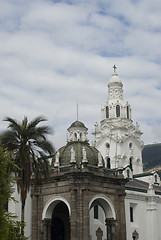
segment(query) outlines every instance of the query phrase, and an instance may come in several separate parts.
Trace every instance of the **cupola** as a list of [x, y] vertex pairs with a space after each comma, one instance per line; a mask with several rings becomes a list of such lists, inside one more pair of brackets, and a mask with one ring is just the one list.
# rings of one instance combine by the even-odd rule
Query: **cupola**
[[123, 85], [119, 77], [118, 76], [118, 75], [115, 71], [112, 76], [109, 80], [108, 87], [108, 100], [112, 100], [117, 99], [123, 100]]
[[68, 142], [83, 142], [87, 141], [88, 143], [87, 135], [88, 127], [87, 129], [83, 123], [79, 121], [75, 121], [75, 122], [71, 124], [71, 125], [68, 129], [69, 135], [70, 133], [68, 140]]
[[83, 123], [79, 121], [74, 121], [76, 122], [72, 123], [70, 127], [68, 128], [69, 134], [68, 140], [66, 145], [60, 148], [56, 153], [53, 160], [54, 160], [54, 167], [60, 167], [74, 165], [79, 168], [85, 164], [89, 166], [98, 167], [102, 167], [104, 166], [103, 159], [99, 151], [95, 148], [91, 146], [90, 145], [87, 136], [87, 130], [88, 130]]

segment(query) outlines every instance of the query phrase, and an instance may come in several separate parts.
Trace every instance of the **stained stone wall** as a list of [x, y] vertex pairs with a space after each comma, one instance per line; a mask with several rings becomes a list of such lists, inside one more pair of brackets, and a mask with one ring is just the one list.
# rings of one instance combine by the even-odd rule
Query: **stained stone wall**
[[[125, 223], [125, 211], [124, 207], [125, 189], [125, 185], [126, 181], [122, 175], [118, 175], [106, 173], [103, 169], [100, 169], [96, 172], [92, 172], [92, 169], [85, 168], [79, 169], [73, 168], [66, 172], [56, 172], [52, 174], [48, 182], [41, 180], [41, 184], [39, 184], [36, 191], [32, 191], [33, 210], [32, 213], [32, 240], [52, 240], [51, 233], [51, 228], [52, 214], [55, 207], [59, 202], [64, 201], [65, 204], [68, 203], [69, 214], [70, 234], [70, 240], [90, 240], [90, 229], [89, 204], [95, 196], [103, 196], [111, 201], [115, 210], [116, 215], [116, 219], [114, 221], [115, 226], [112, 240], [126, 240]], [[69, 236], [64, 235], [64, 240], [68, 240]], [[109, 238], [106, 236], [107, 240]]]

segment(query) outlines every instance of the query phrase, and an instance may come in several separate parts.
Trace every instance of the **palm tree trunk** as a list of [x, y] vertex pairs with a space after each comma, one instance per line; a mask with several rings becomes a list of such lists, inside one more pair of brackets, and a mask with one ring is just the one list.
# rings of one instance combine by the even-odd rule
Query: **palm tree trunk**
[[21, 204], [21, 233], [23, 237], [24, 235], [24, 227], [25, 227], [24, 223], [25, 209], [25, 200], [23, 200]]

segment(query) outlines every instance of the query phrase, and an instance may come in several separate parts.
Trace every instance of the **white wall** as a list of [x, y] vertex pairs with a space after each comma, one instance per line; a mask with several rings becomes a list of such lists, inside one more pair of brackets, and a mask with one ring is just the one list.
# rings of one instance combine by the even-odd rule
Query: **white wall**
[[92, 240], [97, 240], [96, 233], [97, 229], [100, 227], [103, 232], [103, 235], [102, 240], [106, 240], [107, 232], [106, 234], [105, 218], [105, 214], [103, 210], [99, 205], [98, 207], [98, 219], [94, 219], [94, 208], [92, 207], [90, 211], [90, 235]]
[[[8, 202], [8, 211], [16, 215], [17, 216], [17, 220], [20, 221], [21, 219], [21, 204], [20, 195], [19, 195], [17, 190], [17, 186], [15, 183], [13, 187], [12, 188], [12, 192], [13, 190], [12, 196], [16, 201], [16, 202], [12, 200]], [[29, 237], [29, 240], [31, 239], [32, 223], [32, 199], [29, 192], [27, 196], [25, 208], [25, 220], [26, 224], [25, 231], [25, 236]]]
[[[132, 234], [135, 230], [137, 231], [139, 235], [139, 239], [144, 240], [161, 240], [161, 229], [160, 225], [161, 221], [161, 196], [152, 195], [148, 192], [149, 193], [138, 193], [140, 192], [126, 190], [125, 204], [126, 224], [127, 240], [132, 240]], [[134, 206], [134, 222], [130, 222], [130, 206]]]

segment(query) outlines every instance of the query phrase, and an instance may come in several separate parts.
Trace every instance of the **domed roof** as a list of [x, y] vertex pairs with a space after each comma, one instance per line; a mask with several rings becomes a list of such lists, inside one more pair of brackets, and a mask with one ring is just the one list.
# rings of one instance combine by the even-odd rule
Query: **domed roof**
[[55, 167], [72, 165], [72, 164], [76, 164], [76, 166], [82, 164], [87, 164], [91, 166], [99, 166], [103, 167], [103, 159], [99, 151], [88, 143], [87, 134], [87, 130], [88, 130], [83, 123], [79, 121], [74, 121], [68, 129], [70, 135], [69, 135], [67, 144], [59, 149], [55, 154], [53, 161], [54, 161], [54, 165]]
[[83, 128], [87, 129], [83, 123], [79, 121], [75, 121], [75, 123], [74, 121], [68, 129], [73, 128]]
[[[59, 162], [60, 166], [66, 166], [71, 164], [71, 159], [72, 151], [76, 152], [75, 153], [75, 163], [79, 165], [82, 164], [83, 156], [83, 151], [87, 152], [86, 153], [86, 158], [88, 165], [93, 166], [98, 166], [99, 159], [98, 161], [99, 152], [97, 149], [89, 145], [89, 143], [85, 142], [73, 142], [69, 143], [66, 143], [68, 144], [62, 147], [58, 150], [59, 154]], [[103, 163], [103, 159], [102, 157], [102, 161]]]
[[88, 142], [87, 136], [87, 132], [88, 128], [86, 128], [84, 124], [81, 122], [77, 120], [78, 121], [76, 121], [73, 123], [71, 125], [68, 129], [70, 135], [68, 139], [68, 142], [83, 141], [83, 142], [86, 141]]
[[115, 71], [109, 81], [109, 85], [111, 83], [122, 83], [119, 77], [118, 76], [118, 75]]

